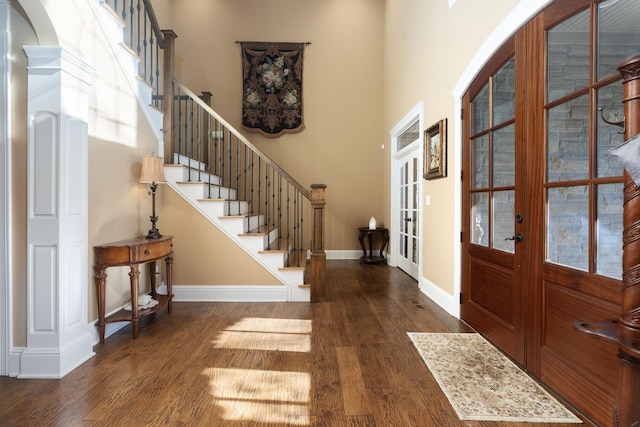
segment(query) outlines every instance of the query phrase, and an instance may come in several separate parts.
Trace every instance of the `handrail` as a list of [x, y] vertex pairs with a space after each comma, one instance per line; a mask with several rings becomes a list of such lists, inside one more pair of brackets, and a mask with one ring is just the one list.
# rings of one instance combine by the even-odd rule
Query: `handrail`
[[309, 200], [312, 199], [311, 191], [307, 189], [299, 183], [293, 178], [276, 163], [254, 145], [244, 136], [218, 114], [198, 96], [174, 78], [173, 81], [180, 89], [182, 91], [191, 97], [199, 106], [205, 110], [227, 129], [231, 131], [234, 135], [257, 154], [261, 157], [268, 161], [269, 165], [277, 171], [281, 175], [286, 178], [289, 182]]
[[149, 0], [143, 0], [145, 6], [145, 10], [150, 20], [152, 27], [153, 32], [155, 33], [158, 46], [160, 49], [164, 49], [164, 39], [163, 34], [158, 23], [154, 10]]

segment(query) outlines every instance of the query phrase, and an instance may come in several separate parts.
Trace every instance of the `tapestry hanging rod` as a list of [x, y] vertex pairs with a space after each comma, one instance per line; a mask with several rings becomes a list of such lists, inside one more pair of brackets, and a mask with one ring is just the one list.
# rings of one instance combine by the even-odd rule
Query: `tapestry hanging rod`
[[[248, 43], [263, 43], [267, 44], [272, 43], [286, 43], [295, 44], [297, 43], [289, 42], [266, 42], [248, 41], [241, 41], [237, 40], [233, 43], [237, 44]], [[313, 44], [309, 41], [305, 42], [303, 42], [299, 44], [303, 44], [306, 46]]]

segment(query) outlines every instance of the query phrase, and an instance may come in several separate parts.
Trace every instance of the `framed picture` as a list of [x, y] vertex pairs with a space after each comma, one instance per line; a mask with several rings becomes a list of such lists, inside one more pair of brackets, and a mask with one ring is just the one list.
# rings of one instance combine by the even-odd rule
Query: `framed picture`
[[447, 166], [447, 120], [443, 119], [433, 125], [424, 131], [424, 146], [423, 173], [424, 179], [429, 180], [446, 177], [447, 173], [446, 164]]

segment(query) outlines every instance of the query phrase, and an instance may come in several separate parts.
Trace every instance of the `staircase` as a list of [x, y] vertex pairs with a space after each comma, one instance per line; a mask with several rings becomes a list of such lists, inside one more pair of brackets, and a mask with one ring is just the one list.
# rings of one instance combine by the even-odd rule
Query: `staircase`
[[[153, 10], [148, 0], [111, 0], [95, 0], [95, 14], [111, 43], [114, 56], [128, 77], [132, 90], [139, 94], [138, 101], [158, 138], [158, 153], [164, 153], [166, 178], [169, 186], [195, 209], [270, 272], [283, 284], [285, 301], [318, 301], [324, 299], [324, 268], [326, 260], [323, 247], [324, 233], [324, 184], [312, 185], [310, 190], [304, 188], [223, 119], [205, 101], [207, 97], [196, 95], [172, 77], [171, 60], [175, 35], [169, 31], [159, 31]], [[305, 239], [310, 239], [311, 247], [305, 249]], [[149, 24], [140, 24], [143, 15]], [[311, 264], [306, 263], [310, 254]]]

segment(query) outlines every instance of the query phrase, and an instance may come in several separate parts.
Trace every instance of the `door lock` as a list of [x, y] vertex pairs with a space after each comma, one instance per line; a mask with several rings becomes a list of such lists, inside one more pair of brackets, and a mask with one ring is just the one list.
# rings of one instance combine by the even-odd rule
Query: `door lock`
[[523, 237], [521, 233], [517, 233], [517, 234], [509, 238], [505, 238], [505, 241], [510, 240], [514, 241], [518, 243], [523, 241]]

